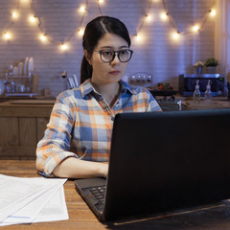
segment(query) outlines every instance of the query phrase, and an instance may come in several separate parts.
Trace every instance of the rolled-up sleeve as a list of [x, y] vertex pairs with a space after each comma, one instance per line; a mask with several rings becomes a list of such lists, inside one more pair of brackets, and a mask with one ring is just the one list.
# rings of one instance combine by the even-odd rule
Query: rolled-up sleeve
[[47, 124], [47, 128], [44, 135], [43, 139], [38, 142], [36, 152], [36, 166], [39, 173], [44, 176], [49, 177], [52, 175], [53, 171], [59, 163], [68, 157], [77, 157], [77, 155], [72, 152], [68, 151], [70, 147], [71, 133], [72, 128], [74, 121], [73, 111], [72, 111], [68, 101], [68, 97], [64, 96], [64, 92], [59, 95], [56, 101], [51, 114], [49, 123]]
[[154, 97], [152, 96], [151, 92], [146, 89], [143, 90], [146, 92], [147, 96], [146, 95], [147, 101], [146, 105], [149, 105], [146, 107], [148, 107], [147, 111], [156, 112], [161, 112], [162, 110], [161, 108]]

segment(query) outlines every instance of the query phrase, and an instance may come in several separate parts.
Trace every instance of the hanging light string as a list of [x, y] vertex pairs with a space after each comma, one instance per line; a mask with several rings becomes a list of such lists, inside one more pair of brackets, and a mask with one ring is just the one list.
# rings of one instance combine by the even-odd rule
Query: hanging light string
[[101, 16], [102, 14], [102, 12], [100, 4], [100, 0], [97, 0], [98, 9], [100, 14]]
[[[43, 41], [49, 40], [52, 43], [57, 45], [62, 46], [63, 50], [66, 49], [67, 44], [73, 37], [76, 33], [79, 33], [79, 35], [83, 35], [84, 31], [83, 26], [83, 22], [85, 18], [89, 4], [89, 0], [85, 0], [85, 5], [79, 8], [80, 12], [82, 15], [79, 24], [75, 30], [65, 39], [62, 42], [55, 39], [47, 35], [47, 31], [45, 31], [43, 24], [42, 26], [42, 21], [39, 16], [36, 15], [35, 12], [33, 5], [33, 0], [27, 0], [30, 4], [31, 13], [33, 13], [33, 15], [30, 19], [39, 29], [41, 33], [41, 35], [40, 39]], [[185, 31], [180, 32], [175, 19], [169, 14], [165, 1], [166, 0], [162, 0], [162, 2], [165, 12], [166, 13], [162, 15], [162, 19], [165, 20], [169, 19], [170, 23], [175, 30], [177, 32], [172, 36], [176, 39], [177, 39], [181, 36], [178, 36], [182, 34], [184, 35], [192, 32], [185, 29], [183, 30]], [[142, 20], [140, 26], [137, 28], [135, 36], [137, 40], [141, 41], [143, 37], [138, 35], [143, 29], [146, 23], [151, 17], [150, 11], [151, 11], [153, 3], [154, 0], [147, 0], [149, 1], [148, 10], [146, 10], [146, 14], [140, 19]], [[12, 16], [12, 20], [8, 26], [6, 28], [2, 34], [2, 35], [5, 40], [9, 40], [11, 38], [11, 34], [8, 31], [16, 21], [16, 20], [19, 15], [20, 4], [20, 0], [17, 0], [17, 6], [15, 11], [13, 11]], [[193, 30], [194, 32], [199, 31], [204, 27], [206, 23], [208, 18], [208, 14], [214, 16], [215, 14], [213, 7], [215, 3], [215, 0], [213, 0], [213, 2], [209, 11], [204, 16], [200, 25], [196, 25]], [[101, 16], [102, 14], [101, 4], [104, 3], [104, 0], [95, 0], [93, 1], [97, 1], [99, 12]], [[155, 0], [155, 2], [161, 2], [156, 0]]]
[[150, 17], [149, 13], [152, 7], [153, 0], [150, 0], [149, 7], [148, 6], [148, 11], [144, 17], [142, 21], [142, 22], [137, 30], [136, 37], [138, 34], [142, 29], [142, 28], [144, 25], [148, 17]]
[[77, 28], [79, 28], [78, 30], [76, 29], [63, 41], [61, 42], [54, 39], [50, 37], [48, 37], [47, 36], [47, 34], [44, 29], [40, 17], [36, 16], [35, 11], [33, 7], [33, 0], [30, 0], [30, 5], [31, 11], [32, 11], [34, 16], [38, 21], [37, 25], [39, 29], [43, 35], [43, 36], [47, 37], [47, 38], [51, 43], [58, 45], [62, 45], [69, 42], [76, 33], [76, 31], [79, 31], [82, 26], [84, 20], [88, 7], [88, 0], [86, 0], [85, 6], [81, 19]]
[[[165, 0], [162, 0], [162, 1], [164, 8], [165, 11], [167, 16], [169, 17], [169, 20], [172, 26], [177, 32], [179, 34], [185, 34], [183, 35], [191, 33], [191, 31], [185, 31], [185, 30], [181, 32], [180, 32], [176, 22], [171, 15], [170, 15], [166, 6]], [[201, 26], [195, 26], [194, 31], [200, 31], [204, 26], [207, 20], [208, 16], [212, 11], [213, 8], [215, 4], [215, 0], [213, 0], [213, 2], [210, 9], [209, 10], [204, 16], [200, 25]]]
[[15, 20], [18, 16], [18, 12], [20, 8], [20, 0], [17, 0], [17, 5], [15, 9], [12, 13], [11, 20], [11, 22], [9, 23], [1, 34], [1, 36], [3, 36], [7, 39], [8, 39], [10, 35], [9, 34], [8, 32], [13, 25], [14, 25], [15, 21]]
[[200, 26], [200, 30], [203, 28], [207, 20], [210, 13], [212, 13], [214, 5], [215, 5], [215, 0], [213, 0], [213, 2], [210, 9], [209, 8], [208, 14], [207, 12]]
[[169, 15], [169, 13], [167, 9], [166, 4], [164, 0], [162, 0], [163, 5], [165, 12], [165, 16], [168, 17], [169, 17], [170, 21], [170, 22], [172, 26], [177, 32], [178, 34], [179, 32], [177, 24], [171, 15]]

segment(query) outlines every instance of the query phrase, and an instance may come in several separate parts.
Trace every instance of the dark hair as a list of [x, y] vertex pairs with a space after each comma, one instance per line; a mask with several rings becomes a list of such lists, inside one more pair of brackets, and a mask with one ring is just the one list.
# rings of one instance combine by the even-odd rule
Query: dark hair
[[[124, 23], [122, 22], [118, 19], [113, 17], [105, 16], [99, 16], [88, 23], [85, 29], [85, 31], [83, 36], [83, 40], [82, 44], [85, 51], [86, 49], [88, 53], [91, 56], [95, 47], [97, 46], [98, 42], [103, 36], [103, 35], [107, 33], [111, 33], [117, 35], [121, 37], [127, 42], [129, 47], [130, 47], [131, 43], [130, 36], [129, 38], [129, 33]], [[84, 56], [82, 61], [81, 68], [81, 83], [82, 83], [87, 79], [92, 77], [92, 67], [88, 62]]]

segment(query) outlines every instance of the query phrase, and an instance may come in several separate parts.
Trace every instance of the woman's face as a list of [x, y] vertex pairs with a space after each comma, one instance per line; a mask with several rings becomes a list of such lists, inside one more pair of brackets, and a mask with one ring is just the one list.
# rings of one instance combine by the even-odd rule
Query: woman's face
[[[106, 33], [99, 41], [96, 47], [95, 48], [91, 58], [88, 58], [89, 63], [92, 65], [93, 70], [92, 77], [91, 81], [96, 84], [99, 85], [103, 85], [113, 83], [120, 81], [125, 71], [127, 66], [127, 62], [122, 62], [118, 59], [117, 52], [115, 56], [115, 57], [112, 61], [107, 63], [101, 60], [100, 53], [96, 51], [107, 50], [112, 50], [117, 51], [121, 50], [128, 49], [128, 43], [121, 37], [117, 35], [109, 33]], [[85, 54], [87, 55], [87, 51]]]

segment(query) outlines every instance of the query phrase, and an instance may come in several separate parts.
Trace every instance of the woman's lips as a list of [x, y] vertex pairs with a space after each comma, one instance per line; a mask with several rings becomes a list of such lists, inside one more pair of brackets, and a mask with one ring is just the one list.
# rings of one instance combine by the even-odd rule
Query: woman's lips
[[119, 75], [120, 73], [120, 71], [116, 70], [109, 72], [109, 74], [114, 75]]

